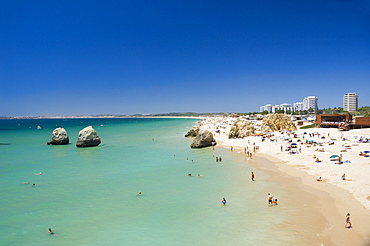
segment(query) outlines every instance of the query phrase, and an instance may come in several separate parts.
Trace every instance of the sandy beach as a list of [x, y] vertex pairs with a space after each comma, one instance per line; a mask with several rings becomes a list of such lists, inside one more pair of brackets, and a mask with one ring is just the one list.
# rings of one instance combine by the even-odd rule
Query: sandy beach
[[[370, 129], [361, 129], [346, 131], [339, 131], [335, 128], [325, 128], [297, 129], [294, 134], [275, 132], [268, 137], [252, 136], [241, 139], [228, 139], [228, 133], [235, 118], [215, 118], [204, 119], [201, 123], [201, 128], [207, 129], [213, 133], [219, 147], [227, 148], [234, 153], [249, 161], [256, 169], [256, 176], [258, 181], [258, 169], [268, 170], [276, 173], [276, 182], [289, 191], [290, 196], [286, 197], [280, 203], [288, 202], [292, 205], [298, 207], [297, 212], [284, 226], [293, 232], [307, 238], [307, 245], [370, 245], [370, 224], [368, 220], [370, 216], [370, 181], [367, 176], [370, 172], [370, 158], [368, 154], [370, 143], [360, 142], [366, 138], [370, 138]], [[347, 213], [351, 213], [352, 228], [345, 228], [345, 218]], [[278, 193], [279, 187], [273, 193]], [[321, 176], [321, 181], [316, 180]], [[345, 174], [345, 179], [341, 177]]]

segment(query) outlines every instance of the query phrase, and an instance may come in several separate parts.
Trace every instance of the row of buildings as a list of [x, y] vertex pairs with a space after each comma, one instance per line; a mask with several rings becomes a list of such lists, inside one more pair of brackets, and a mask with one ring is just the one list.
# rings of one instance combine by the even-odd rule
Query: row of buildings
[[289, 111], [294, 112], [308, 110], [312, 109], [314, 113], [318, 111], [318, 98], [314, 96], [309, 96], [304, 98], [302, 102], [297, 102], [293, 104], [294, 105], [288, 103], [284, 103], [277, 105], [266, 104], [266, 105], [260, 107], [260, 112], [262, 112], [266, 111], [270, 113], [275, 113], [280, 110], [282, 110], [285, 112]]
[[[296, 112], [308, 110], [312, 109], [312, 112], [315, 113], [318, 111], [318, 98], [314, 96], [308, 96], [304, 98], [302, 102], [297, 102], [293, 104], [294, 105], [288, 103], [284, 103], [277, 105], [266, 104], [266, 105], [260, 107], [260, 112], [262, 112], [266, 111], [270, 113], [275, 113], [282, 110], [286, 113], [288, 111], [292, 112]], [[358, 95], [355, 93], [346, 93], [343, 97], [343, 109], [344, 111], [353, 112], [358, 110]]]

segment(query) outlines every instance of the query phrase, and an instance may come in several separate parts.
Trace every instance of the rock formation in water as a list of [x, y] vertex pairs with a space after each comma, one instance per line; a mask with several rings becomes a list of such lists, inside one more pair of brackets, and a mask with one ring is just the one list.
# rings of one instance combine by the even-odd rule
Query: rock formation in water
[[49, 145], [62, 145], [69, 144], [69, 138], [67, 133], [65, 129], [63, 128], [57, 128], [53, 130], [52, 135], [52, 139], [46, 143]]
[[78, 135], [78, 139], [76, 145], [78, 147], [89, 147], [98, 146], [101, 142], [101, 140], [97, 133], [92, 127], [93, 126], [88, 126], [80, 131]]
[[199, 127], [198, 126], [194, 126], [193, 128], [189, 130], [187, 134], [185, 134], [185, 137], [196, 137], [199, 131]]
[[201, 148], [205, 147], [212, 146], [216, 145], [216, 142], [214, 138], [212, 133], [210, 131], [206, 130], [202, 129], [204, 130], [200, 130], [194, 139], [192, 144], [189, 146], [192, 148]]
[[290, 118], [290, 117], [284, 114], [270, 114], [265, 117], [262, 122], [261, 130], [263, 133], [277, 131], [284, 130], [288, 131], [292, 131], [297, 129], [295, 124], [294, 123]]
[[255, 131], [254, 125], [252, 122], [245, 120], [237, 120], [231, 128], [228, 137], [229, 139], [236, 138], [242, 138], [254, 135]]

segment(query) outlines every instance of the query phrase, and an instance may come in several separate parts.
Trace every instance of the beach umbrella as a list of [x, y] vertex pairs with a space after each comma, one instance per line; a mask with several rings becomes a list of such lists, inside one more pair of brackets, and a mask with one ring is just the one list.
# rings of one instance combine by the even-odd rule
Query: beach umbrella
[[290, 144], [296, 146], [298, 144], [294, 143], [292, 143]]
[[337, 155], [333, 155], [328, 158], [336, 158], [340, 156]]

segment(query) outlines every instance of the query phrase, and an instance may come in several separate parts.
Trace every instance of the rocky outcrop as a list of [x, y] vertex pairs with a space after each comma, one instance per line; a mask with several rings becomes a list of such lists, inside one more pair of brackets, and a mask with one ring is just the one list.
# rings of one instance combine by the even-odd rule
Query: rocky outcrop
[[188, 131], [189, 132], [185, 134], [185, 137], [196, 137], [199, 131], [199, 127], [195, 126], [193, 128]]
[[236, 138], [242, 138], [250, 136], [253, 136], [255, 132], [254, 124], [252, 122], [245, 120], [237, 120], [231, 128], [228, 137], [229, 139]]
[[63, 128], [57, 128], [53, 130], [52, 135], [52, 139], [46, 143], [49, 145], [62, 145], [69, 144], [69, 138], [67, 133], [65, 129]]
[[78, 147], [89, 147], [98, 146], [101, 142], [101, 140], [97, 133], [92, 127], [93, 126], [88, 126], [80, 131], [78, 135], [78, 139], [76, 145]]
[[292, 120], [287, 115], [283, 114], [270, 114], [265, 117], [262, 122], [261, 131], [265, 133], [270, 132], [284, 130], [288, 131], [292, 131], [297, 129], [296, 126]]
[[204, 130], [200, 130], [194, 139], [191, 145], [189, 146], [192, 148], [201, 148], [210, 146], [214, 146], [216, 143], [215, 139], [214, 139], [213, 135], [210, 131], [206, 130], [202, 129]]

